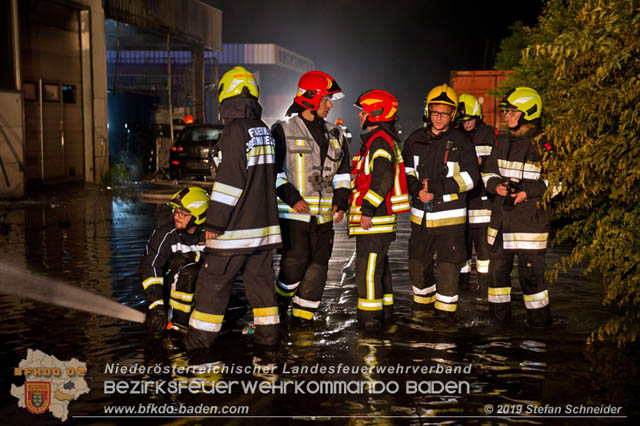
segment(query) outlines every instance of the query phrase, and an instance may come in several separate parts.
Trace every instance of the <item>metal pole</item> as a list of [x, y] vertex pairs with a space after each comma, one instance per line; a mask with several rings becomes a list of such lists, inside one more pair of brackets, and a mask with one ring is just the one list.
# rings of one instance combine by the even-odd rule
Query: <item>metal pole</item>
[[117, 88], [118, 71], [118, 67], [120, 52], [120, 48], [119, 27], [119, 21], [117, 21], [116, 24], [116, 55], [115, 62], [114, 77], [112, 90], [115, 95]]
[[168, 102], [169, 114], [168, 112], [169, 119], [170, 135], [171, 145], [173, 145], [174, 140], [173, 125], [172, 102], [172, 85], [171, 62], [170, 35], [170, 34], [167, 34], [167, 51], [168, 73]]
[[219, 84], [219, 73], [218, 62], [217, 58], [213, 57], [214, 63], [214, 75], [215, 79], [214, 84], [214, 91], [213, 89], [214, 97], [214, 102], [215, 100], [217, 118], [218, 122], [221, 122], [220, 107], [218, 100], [217, 92], [217, 88]]
[[42, 79], [38, 79], [39, 103], [39, 113], [40, 135], [40, 149], [41, 177], [43, 184], [45, 180], [44, 151], [44, 142], [43, 119], [43, 84]]

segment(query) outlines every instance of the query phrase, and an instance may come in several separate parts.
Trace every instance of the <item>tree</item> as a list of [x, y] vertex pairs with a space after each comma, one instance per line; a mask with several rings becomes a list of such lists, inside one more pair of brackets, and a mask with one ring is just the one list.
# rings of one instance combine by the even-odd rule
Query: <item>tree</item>
[[522, 50], [527, 47], [528, 35], [529, 28], [525, 26], [523, 21], [516, 21], [513, 25], [508, 28], [512, 31], [512, 34], [501, 41], [494, 65], [494, 70], [510, 70], [516, 68], [520, 62]]
[[[543, 161], [551, 186], [562, 184], [561, 196], [554, 203], [555, 214], [570, 220], [558, 230], [555, 243], [572, 242], [574, 249], [550, 275], [557, 278], [559, 271], [586, 260], [589, 271], [600, 271], [606, 292], [603, 303], [613, 308], [614, 316], [591, 335], [589, 341], [612, 339], [620, 346], [636, 340], [640, 331], [640, 24], [640, 2], [632, 0], [550, 0], [546, 4], [537, 25], [528, 32], [527, 44], [515, 73], [507, 82], [508, 87], [527, 86], [535, 88], [542, 94], [545, 132], [554, 143], [555, 151], [545, 156]], [[544, 202], [550, 202], [549, 190]]]

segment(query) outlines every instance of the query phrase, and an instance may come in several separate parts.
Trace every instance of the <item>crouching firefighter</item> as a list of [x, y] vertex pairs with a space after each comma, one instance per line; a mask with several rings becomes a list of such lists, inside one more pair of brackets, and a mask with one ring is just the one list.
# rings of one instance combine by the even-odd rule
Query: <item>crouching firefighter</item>
[[[432, 89], [427, 95], [424, 119], [428, 126], [416, 130], [408, 138], [403, 147], [408, 186], [412, 199], [410, 220], [412, 229], [409, 242], [408, 265], [414, 296], [414, 306], [419, 309], [433, 304], [437, 314], [447, 319], [453, 320], [457, 309], [459, 272], [467, 257], [465, 245], [465, 228], [467, 219], [466, 194], [475, 187], [480, 178], [474, 146], [468, 136], [451, 125], [458, 103], [457, 93], [449, 85], [443, 84]], [[437, 265], [434, 269], [434, 254], [437, 254]]]
[[308, 326], [320, 304], [327, 278], [328, 264], [331, 255], [334, 235], [333, 224], [341, 221], [348, 206], [350, 186], [348, 145], [340, 128], [325, 120], [335, 100], [345, 96], [335, 80], [327, 74], [319, 71], [309, 71], [300, 78], [297, 93], [286, 115], [296, 114], [286, 120], [277, 122], [271, 130], [276, 141], [277, 190], [279, 214], [284, 244], [278, 278], [275, 285], [283, 319], [287, 318], [289, 305], [292, 301], [292, 324]]
[[394, 126], [399, 101], [390, 93], [382, 90], [370, 90], [363, 93], [354, 105], [362, 110], [359, 114], [360, 126], [368, 132], [361, 135], [362, 143], [359, 154], [352, 159], [352, 184], [351, 203], [349, 213], [349, 236], [356, 235], [356, 263], [355, 268], [358, 293], [358, 322], [367, 329], [381, 326], [384, 318], [391, 318], [393, 310], [393, 301], [392, 280], [388, 256], [388, 250], [391, 243], [395, 238], [396, 224], [396, 214], [410, 211], [403, 160], [397, 142], [398, 138]]
[[148, 304], [147, 323], [154, 332], [164, 331], [170, 321], [176, 326], [186, 328], [192, 311], [195, 285], [203, 256], [202, 255], [205, 245], [205, 232], [203, 227], [210, 198], [204, 189], [197, 187], [188, 187], [174, 194], [168, 203], [173, 209], [173, 221], [155, 229], [147, 243], [139, 268], [142, 282]]
[[274, 272], [272, 263], [273, 249], [281, 247], [281, 239], [276, 205], [274, 161], [275, 145], [269, 130], [261, 120], [262, 108], [258, 102], [258, 86], [251, 72], [238, 66], [224, 74], [218, 86], [218, 96], [224, 128], [219, 144], [222, 159], [218, 169], [212, 192], [210, 206], [204, 225], [206, 232], [205, 260], [200, 272], [196, 288], [195, 307], [190, 319], [186, 343], [188, 350], [206, 349], [212, 345], [220, 332], [234, 279], [241, 268], [247, 299], [253, 310], [256, 342], [260, 345], [272, 345], [277, 343], [279, 318], [273, 283]]
[[553, 148], [541, 132], [542, 103], [539, 94], [531, 88], [518, 87], [506, 93], [499, 105], [504, 111], [509, 132], [500, 136], [487, 161], [482, 177], [488, 192], [497, 195], [493, 201], [488, 237], [490, 247], [490, 262], [489, 266], [492, 283], [488, 290], [488, 299], [491, 317], [501, 323], [507, 322], [511, 315], [511, 289], [510, 274], [515, 254], [518, 256], [518, 275], [527, 312], [526, 324], [533, 327], [546, 326], [551, 323], [548, 289], [544, 278], [546, 250], [551, 217], [549, 208], [542, 205], [541, 200], [548, 186], [542, 177], [541, 154]]

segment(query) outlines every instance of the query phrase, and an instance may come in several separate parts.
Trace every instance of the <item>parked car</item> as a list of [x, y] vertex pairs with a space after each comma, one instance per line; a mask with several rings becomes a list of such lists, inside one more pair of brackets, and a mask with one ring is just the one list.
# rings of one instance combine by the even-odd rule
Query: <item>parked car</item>
[[217, 158], [217, 151], [216, 146], [220, 139], [223, 129], [223, 125], [217, 124], [204, 125], [203, 124], [186, 126], [180, 134], [179, 138], [175, 141], [170, 151], [170, 178], [175, 179], [194, 178], [198, 179], [209, 180], [215, 178], [215, 171], [218, 164], [213, 160]]

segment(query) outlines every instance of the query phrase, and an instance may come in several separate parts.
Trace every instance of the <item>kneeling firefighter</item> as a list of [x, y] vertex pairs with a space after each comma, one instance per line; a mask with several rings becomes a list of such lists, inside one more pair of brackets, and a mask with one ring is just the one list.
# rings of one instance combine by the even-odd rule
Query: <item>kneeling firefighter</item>
[[392, 280], [388, 256], [388, 250], [391, 243], [395, 239], [396, 223], [396, 214], [404, 212], [408, 212], [410, 208], [402, 155], [397, 143], [398, 138], [394, 125], [398, 108], [398, 101], [391, 93], [381, 90], [370, 90], [363, 93], [354, 105], [362, 110], [359, 114], [361, 128], [367, 132], [361, 135], [362, 143], [359, 153], [352, 160], [352, 188], [349, 216], [349, 236], [356, 235], [356, 281], [358, 289], [358, 321], [366, 328], [380, 327], [384, 318], [392, 316], [393, 302]]
[[246, 295], [253, 310], [255, 329], [254, 338], [258, 344], [269, 345], [277, 343], [279, 318], [273, 283], [274, 272], [272, 263], [273, 249], [281, 247], [281, 239], [276, 200], [274, 159], [275, 155], [275, 143], [267, 127], [261, 120], [262, 107], [258, 102], [258, 85], [252, 73], [239, 65], [223, 75], [218, 86], [218, 96], [224, 128], [219, 144], [222, 160], [219, 166], [212, 192], [210, 206], [204, 225], [206, 232], [206, 257], [198, 278], [195, 307], [190, 319], [186, 343], [188, 350], [206, 349], [212, 345], [220, 332], [232, 285], [237, 273], [242, 269]]
[[[154, 230], [149, 239], [139, 267], [140, 275], [148, 304], [147, 323], [153, 331], [161, 332], [165, 330], [169, 321], [180, 327], [186, 328], [192, 311], [194, 291], [205, 245], [205, 233], [203, 225], [206, 217], [210, 197], [204, 189], [197, 187], [188, 187], [174, 194], [168, 203], [173, 209], [173, 218], [171, 222], [160, 226]], [[168, 306], [164, 303], [168, 299]]]

